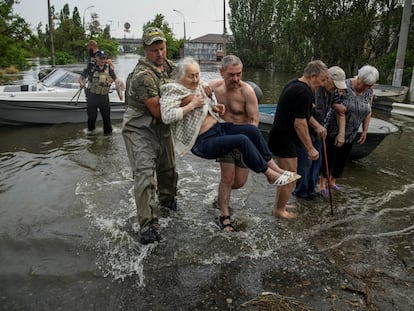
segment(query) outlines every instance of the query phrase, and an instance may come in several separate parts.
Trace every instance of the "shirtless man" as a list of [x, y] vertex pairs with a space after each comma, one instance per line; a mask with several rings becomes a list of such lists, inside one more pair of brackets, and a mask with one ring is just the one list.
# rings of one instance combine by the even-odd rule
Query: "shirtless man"
[[[227, 55], [222, 60], [222, 65], [220, 69], [220, 73], [223, 79], [211, 81], [209, 85], [216, 97], [218, 102], [226, 107], [224, 115], [221, 116], [225, 121], [237, 124], [251, 124], [258, 126], [259, 122], [258, 101], [254, 90], [249, 84], [241, 80], [243, 65], [241, 61], [237, 56], [231, 55]], [[223, 230], [230, 232], [235, 231], [231, 222], [229, 206], [231, 193], [232, 189], [238, 189], [242, 187], [247, 180], [249, 170], [243, 161], [241, 154], [236, 149], [225, 156], [218, 159], [220, 163], [221, 173], [221, 178], [218, 189], [218, 207], [220, 208], [221, 220]]]

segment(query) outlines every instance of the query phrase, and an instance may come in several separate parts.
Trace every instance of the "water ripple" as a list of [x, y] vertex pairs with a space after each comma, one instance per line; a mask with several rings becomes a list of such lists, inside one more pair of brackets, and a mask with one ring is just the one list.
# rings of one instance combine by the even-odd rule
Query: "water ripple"
[[382, 206], [389, 202], [395, 198], [400, 196], [405, 195], [410, 191], [414, 189], [414, 183], [410, 183], [412, 184], [408, 184], [401, 186], [403, 187], [399, 190], [391, 190], [381, 196], [375, 196], [373, 201], [371, 202], [377, 206]]
[[404, 228], [400, 230], [385, 232], [374, 234], [355, 234], [347, 236], [339, 241], [339, 242], [328, 247], [324, 248], [322, 248], [322, 251], [326, 251], [332, 249], [340, 247], [343, 243], [353, 240], [357, 240], [362, 239], [369, 238], [369, 239], [385, 237], [391, 237], [403, 235], [409, 235], [413, 233], [414, 233], [414, 225], [413, 225], [406, 228]]

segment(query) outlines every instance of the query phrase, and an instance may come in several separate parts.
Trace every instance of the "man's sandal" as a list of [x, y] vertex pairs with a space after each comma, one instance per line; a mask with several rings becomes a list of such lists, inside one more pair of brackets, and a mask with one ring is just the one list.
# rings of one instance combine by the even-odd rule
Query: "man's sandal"
[[[232, 223], [231, 224], [231, 220], [230, 216], [219, 216], [219, 223], [220, 229], [227, 232], [231, 232], [235, 231], [235, 229]], [[230, 222], [226, 224], [224, 224], [225, 219], [226, 220], [229, 220]], [[231, 230], [227, 231], [228, 230], [223, 230], [226, 228], [231, 228]]]

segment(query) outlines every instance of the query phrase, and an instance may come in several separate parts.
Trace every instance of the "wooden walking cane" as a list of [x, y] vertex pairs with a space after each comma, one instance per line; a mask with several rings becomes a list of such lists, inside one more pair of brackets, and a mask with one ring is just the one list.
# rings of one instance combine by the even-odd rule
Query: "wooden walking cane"
[[325, 137], [322, 138], [324, 153], [325, 163], [325, 167], [327, 179], [327, 183], [329, 196], [330, 206], [331, 211], [331, 215], [333, 215], [333, 204], [331, 187], [330, 182], [330, 173], [328, 163], [326, 147]]

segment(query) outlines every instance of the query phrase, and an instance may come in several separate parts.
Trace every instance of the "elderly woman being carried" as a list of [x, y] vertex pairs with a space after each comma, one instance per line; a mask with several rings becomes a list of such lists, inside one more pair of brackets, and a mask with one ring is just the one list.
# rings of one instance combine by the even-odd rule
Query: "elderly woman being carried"
[[224, 112], [224, 105], [216, 103], [214, 94], [200, 82], [200, 66], [192, 57], [186, 57], [180, 61], [178, 65], [177, 82], [161, 85], [161, 116], [164, 123], [170, 124], [174, 139], [174, 143], [177, 154], [182, 155], [191, 150], [194, 155], [207, 159], [215, 159], [226, 154], [235, 148], [240, 151], [247, 166], [256, 173], [263, 173], [267, 178], [268, 182], [277, 186], [283, 186], [293, 182], [300, 178], [296, 173], [282, 170], [274, 161], [271, 153], [259, 129], [255, 126], [250, 124], [242, 125], [222, 121], [220, 117]]

